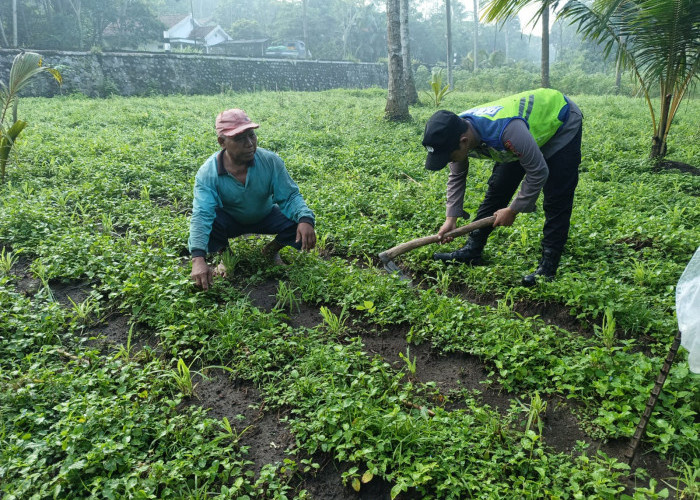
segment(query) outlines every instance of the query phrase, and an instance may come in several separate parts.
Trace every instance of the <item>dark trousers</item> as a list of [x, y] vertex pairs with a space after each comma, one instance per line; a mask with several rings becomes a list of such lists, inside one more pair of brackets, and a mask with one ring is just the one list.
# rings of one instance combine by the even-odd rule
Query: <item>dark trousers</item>
[[275, 240], [283, 246], [291, 246], [299, 250], [302, 242], [296, 242], [297, 223], [286, 217], [281, 211], [278, 206], [274, 205], [270, 213], [259, 222], [252, 224], [243, 224], [238, 222], [220, 208], [216, 208], [216, 216], [212, 228], [208, 245], [209, 253], [217, 253], [227, 248], [228, 240], [244, 234], [276, 234]]
[[[543, 206], [545, 217], [543, 232], [542, 247], [561, 253], [568, 238], [575, 190], [579, 176], [578, 168], [581, 162], [581, 141], [582, 133], [580, 128], [575, 137], [565, 146], [546, 161], [549, 168], [549, 176], [543, 188]], [[488, 188], [484, 199], [478, 209], [475, 221], [492, 215], [499, 209], [508, 207], [526, 172], [518, 161], [507, 163], [496, 163], [488, 183]], [[486, 239], [494, 228], [487, 228], [479, 236]]]

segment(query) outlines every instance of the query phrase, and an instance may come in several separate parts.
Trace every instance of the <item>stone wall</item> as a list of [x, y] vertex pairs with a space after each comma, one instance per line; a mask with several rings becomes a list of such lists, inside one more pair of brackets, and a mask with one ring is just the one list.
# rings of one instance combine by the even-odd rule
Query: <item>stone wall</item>
[[[284, 60], [261, 58], [245, 58], [215, 55], [163, 53], [144, 53], [110, 52], [100, 53], [78, 52], [36, 51], [43, 56], [45, 65], [59, 69], [64, 79], [61, 88], [48, 74], [35, 78], [21, 95], [49, 97], [55, 95], [79, 92], [92, 97], [114, 94], [123, 96], [157, 94], [213, 94], [225, 91], [288, 90], [311, 91], [344, 88], [388, 87], [387, 64], [332, 61]], [[18, 50], [0, 49], [0, 81], [7, 83], [12, 62]]]

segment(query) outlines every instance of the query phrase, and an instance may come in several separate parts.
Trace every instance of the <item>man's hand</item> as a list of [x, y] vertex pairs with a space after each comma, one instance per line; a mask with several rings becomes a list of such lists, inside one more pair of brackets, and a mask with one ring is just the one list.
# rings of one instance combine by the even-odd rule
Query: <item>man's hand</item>
[[453, 237], [445, 237], [445, 234], [455, 229], [456, 227], [456, 223], [457, 217], [446, 217], [445, 221], [439, 230], [437, 234], [440, 239], [440, 243], [442, 244], [450, 242], [453, 240]]
[[511, 226], [513, 223], [517, 215], [517, 212], [513, 211], [510, 207], [506, 207], [495, 212], [494, 215], [496, 218], [494, 222], [493, 226]]
[[204, 257], [196, 257], [192, 259], [192, 268], [191, 277], [196, 286], [206, 290], [213, 284], [213, 271], [207, 263]]
[[302, 246], [301, 250], [308, 251], [314, 248], [316, 244], [316, 236], [314, 228], [311, 224], [305, 222], [301, 222], [297, 224], [296, 243], [301, 242]]

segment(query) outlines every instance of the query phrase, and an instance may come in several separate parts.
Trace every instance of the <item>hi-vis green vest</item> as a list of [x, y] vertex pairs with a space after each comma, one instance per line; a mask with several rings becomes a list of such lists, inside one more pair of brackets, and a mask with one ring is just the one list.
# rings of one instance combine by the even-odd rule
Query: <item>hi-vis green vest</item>
[[469, 156], [480, 158], [489, 158], [499, 162], [517, 161], [518, 157], [509, 151], [503, 144], [502, 135], [507, 124], [516, 119], [522, 119], [527, 125], [538, 146], [542, 146], [551, 139], [568, 118], [569, 112], [569, 104], [567, 99], [560, 91], [542, 88], [506, 97], [460, 113], [459, 116], [472, 124], [481, 136], [482, 145], [475, 150], [471, 151]]

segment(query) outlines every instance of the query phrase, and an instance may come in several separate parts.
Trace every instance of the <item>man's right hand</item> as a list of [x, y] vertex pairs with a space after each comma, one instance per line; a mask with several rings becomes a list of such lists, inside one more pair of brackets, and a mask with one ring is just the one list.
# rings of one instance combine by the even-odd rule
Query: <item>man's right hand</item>
[[190, 276], [196, 285], [206, 291], [213, 282], [213, 272], [211, 268], [207, 263], [204, 257], [196, 257], [192, 259], [192, 271]]
[[442, 244], [450, 242], [453, 240], [453, 237], [445, 237], [445, 234], [455, 229], [456, 229], [456, 223], [457, 217], [446, 217], [445, 221], [439, 230], [437, 234], [440, 239], [440, 243]]

